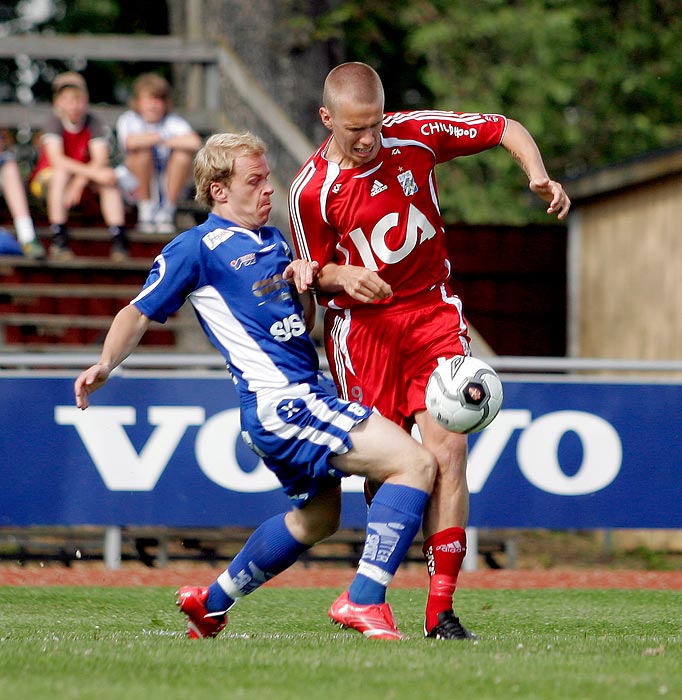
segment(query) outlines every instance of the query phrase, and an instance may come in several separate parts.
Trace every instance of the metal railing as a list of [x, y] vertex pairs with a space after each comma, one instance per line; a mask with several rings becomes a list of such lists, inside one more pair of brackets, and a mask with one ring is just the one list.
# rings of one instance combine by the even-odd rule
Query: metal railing
[[[645, 360], [623, 359], [509, 356], [492, 356], [483, 358], [499, 373], [550, 373], [621, 372], [662, 373], [669, 374], [682, 373], [682, 360]], [[224, 359], [217, 353], [154, 353], [136, 352], [122, 362], [122, 368], [134, 370], [157, 369], [182, 371], [202, 369], [206, 370], [225, 369]], [[0, 353], [0, 369], [79, 369], [94, 363], [99, 359], [99, 354], [70, 352], [66, 353]]]

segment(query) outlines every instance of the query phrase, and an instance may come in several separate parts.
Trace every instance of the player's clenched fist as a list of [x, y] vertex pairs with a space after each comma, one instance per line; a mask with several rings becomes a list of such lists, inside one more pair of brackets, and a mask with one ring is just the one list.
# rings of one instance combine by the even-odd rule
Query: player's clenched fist
[[358, 301], [365, 303], [371, 303], [385, 299], [393, 295], [392, 287], [380, 277], [375, 271], [359, 266], [339, 266], [337, 269], [338, 281], [343, 290], [350, 296]]

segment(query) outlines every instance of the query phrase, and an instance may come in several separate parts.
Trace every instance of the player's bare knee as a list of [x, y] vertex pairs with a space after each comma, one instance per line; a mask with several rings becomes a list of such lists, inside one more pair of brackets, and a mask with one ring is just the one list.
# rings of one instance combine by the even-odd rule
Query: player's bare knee
[[415, 443], [412, 449], [405, 452], [402, 457], [400, 464], [396, 469], [394, 480], [399, 481], [404, 484], [431, 493], [433, 489], [437, 473], [438, 467], [435, 457], [427, 450]]
[[420, 447], [418, 452], [419, 456], [413, 469], [419, 474], [425, 485], [422, 489], [430, 492], [432, 491], [438, 468], [437, 462], [434, 456], [427, 450]]

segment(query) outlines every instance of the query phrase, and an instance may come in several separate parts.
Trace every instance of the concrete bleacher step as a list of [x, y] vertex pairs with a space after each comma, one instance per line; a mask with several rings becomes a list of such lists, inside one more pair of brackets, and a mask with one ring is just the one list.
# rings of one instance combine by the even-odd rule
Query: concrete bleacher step
[[[87, 258], [100, 258], [108, 261], [111, 250], [111, 238], [107, 229], [102, 227], [85, 227], [83, 228], [71, 228], [69, 232], [70, 246], [75, 256], [74, 265], [86, 266]], [[136, 268], [149, 267], [164, 245], [170, 241], [175, 236], [166, 234], [143, 234], [132, 230], [127, 233], [130, 243], [130, 260], [120, 264], [129, 265]], [[44, 246], [48, 248], [51, 236], [48, 229], [39, 226], [37, 233]]]
[[[130, 244], [129, 259], [117, 263], [110, 259], [111, 247], [111, 237], [107, 229], [102, 227], [88, 227], [69, 229], [69, 245], [74, 255], [72, 259], [63, 261], [50, 259], [38, 261], [19, 256], [0, 256], [0, 264], [11, 264], [21, 267], [45, 266], [53, 268], [60, 267], [79, 269], [85, 269], [89, 267], [119, 269], [148, 270], [154, 259], [162, 249], [175, 236], [166, 234], [142, 234], [133, 230], [127, 233]], [[47, 252], [49, 248], [51, 235], [47, 228], [37, 227], [36, 232], [39, 240]]]
[[[4, 347], [0, 345], [0, 367], [20, 367], [21, 363], [17, 358], [18, 354], [30, 356], [30, 362], [26, 365], [35, 368], [38, 362], [37, 357], [41, 355], [59, 357], [64, 357], [71, 360], [72, 356], [83, 356], [90, 355], [99, 356], [102, 348], [101, 342], [95, 343], [46, 343], [39, 345], [27, 343], [20, 343], [14, 344], [10, 347]], [[140, 344], [135, 350], [135, 354], [150, 355], [162, 354], [166, 358], [169, 353], [169, 345]], [[51, 368], [61, 365], [50, 362], [45, 365]], [[176, 352], [172, 354], [184, 357], [184, 353]], [[62, 366], [73, 366], [69, 361]], [[163, 363], [162, 367], [167, 368], [167, 363]]]
[[[0, 316], [0, 326], [33, 326], [40, 329], [62, 330], [75, 328], [84, 329], [108, 329], [111, 323], [111, 316], [93, 316], [77, 314], [23, 313], [6, 313]], [[151, 324], [150, 331], [156, 327], [171, 330], [182, 328], [194, 327], [194, 323], [189, 319], [171, 318], [164, 324]]]
[[59, 297], [66, 298], [99, 298], [103, 297], [117, 299], [121, 298], [130, 299], [134, 297], [139, 290], [139, 285], [123, 284], [97, 284], [93, 285], [87, 284], [77, 284], [63, 285], [51, 283], [38, 283], [0, 284], [1, 295], [15, 300]]
[[0, 255], [0, 285], [6, 282], [12, 282], [12, 275], [21, 277], [21, 281], [30, 281], [30, 277], [35, 281], [39, 281], [60, 283], [60, 273], [72, 271], [72, 282], [86, 282], [94, 277], [110, 275], [120, 279], [121, 273], [130, 272], [135, 273], [135, 277], [144, 281], [153, 261], [154, 257], [132, 257], [126, 260], [111, 260], [108, 252], [103, 255], [80, 255], [76, 253], [75, 257], [68, 260], [56, 260], [49, 258], [42, 260], [34, 260], [18, 255]]
[[[3, 353], [44, 351], [48, 348], [77, 348], [85, 351], [99, 348], [114, 315], [140, 291], [156, 255], [172, 237], [167, 235], [131, 233], [131, 256], [122, 262], [109, 259], [110, 246], [108, 230], [99, 228], [75, 228], [70, 233], [74, 257], [69, 260], [34, 260], [19, 256], [0, 256], [0, 349]], [[165, 324], [152, 324], [142, 341], [140, 349], [153, 348], [167, 352], [179, 345], [179, 336], [192, 331], [193, 318], [179, 313]], [[39, 236], [46, 244], [49, 237], [47, 230], [39, 230]]]
[[[1, 314], [0, 319], [0, 348], [6, 352], [17, 352], [17, 346], [36, 348], [45, 344], [70, 344], [80, 346], [97, 344], [101, 345], [111, 322], [111, 317], [94, 317], [83, 315], [42, 314]], [[141, 346], [148, 344], [165, 347], [165, 350], [176, 345], [176, 333], [189, 327], [184, 321], [169, 319], [164, 325], [152, 324], [141, 342]]]

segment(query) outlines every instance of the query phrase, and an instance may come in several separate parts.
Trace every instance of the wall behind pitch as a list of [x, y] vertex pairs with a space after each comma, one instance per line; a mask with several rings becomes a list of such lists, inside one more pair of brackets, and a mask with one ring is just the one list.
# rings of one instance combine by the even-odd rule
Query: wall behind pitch
[[524, 227], [447, 225], [446, 240], [452, 268], [452, 287], [462, 300], [465, 317], [498, 355], [529, 356], [566, 356], [567, 300], [566, 278], [567, 270], [567, 233], [565, 225], [529, 225]]
[[[173, 375], [117, 376], [92, 397], [93, 405], [83, 413], [73, 405], [73, 377], [35, 373], [0, 375], [0, 414], [3, 430], [0, 446], [0, 526], [51, 525], [84, 525], [253, 526], [289, 505], [273, 476], [241, 440], [236, 396], [232, 383], [223, 373], [198, 377]], [[675, 416], [682, 415], [682, 383], [573, 381], [550, 378], [506, 379], [504, 409], [488, 429], [470, 439], [469, 483], [472, 495], [471, 525], [480, 527], [605, 528], [682, 528], [682, 444]], [[342, 520], [345, 527], [363, 527], [366, 512], [359, 479], [348, 479]]]

